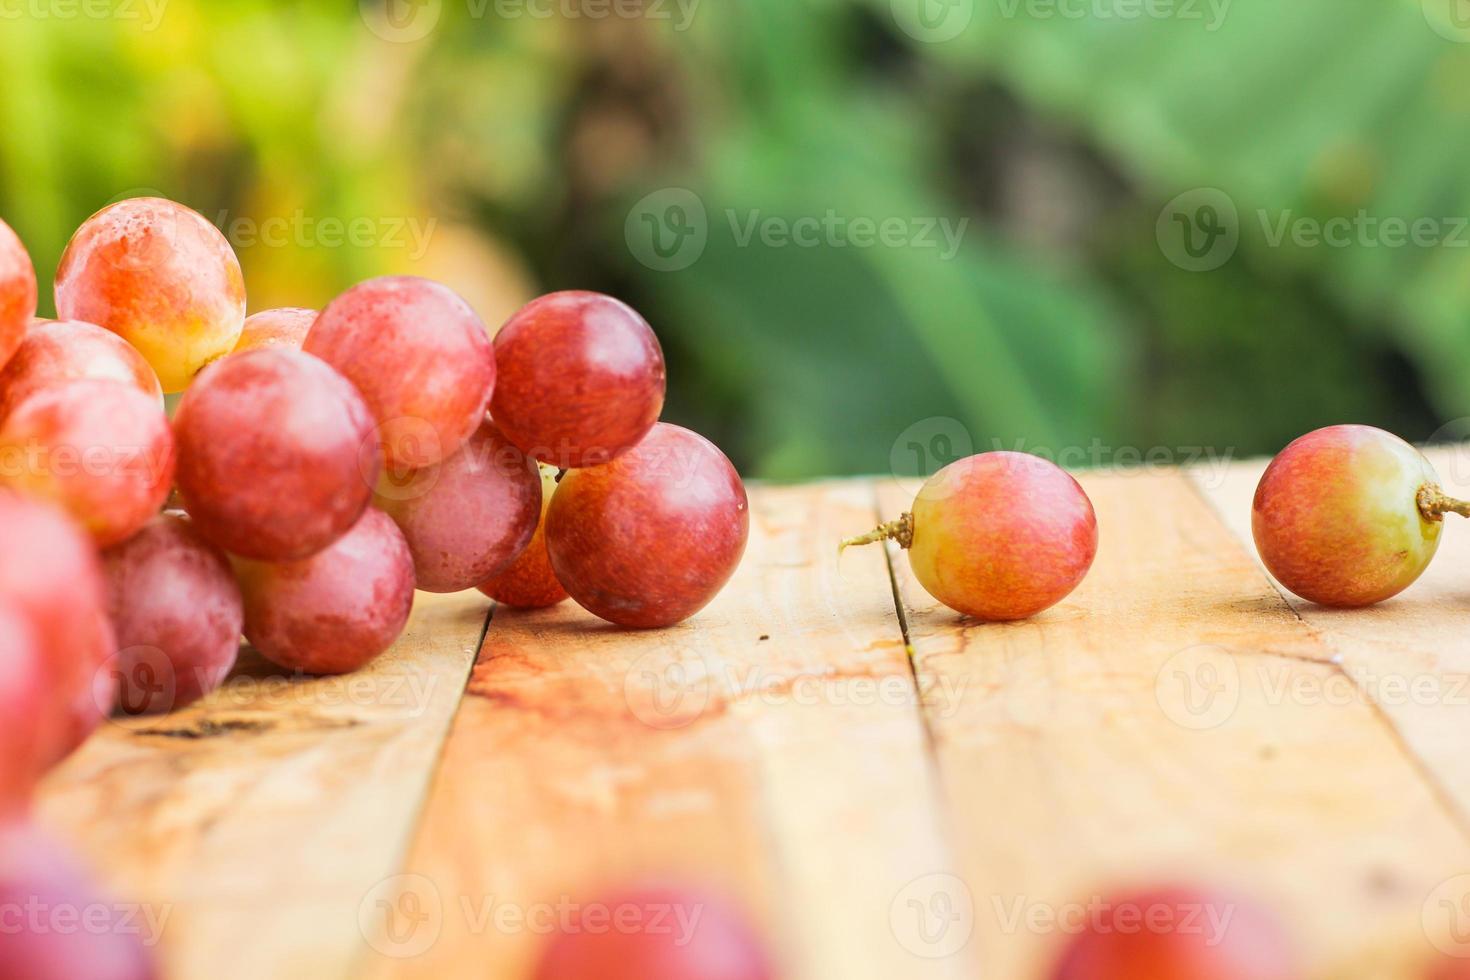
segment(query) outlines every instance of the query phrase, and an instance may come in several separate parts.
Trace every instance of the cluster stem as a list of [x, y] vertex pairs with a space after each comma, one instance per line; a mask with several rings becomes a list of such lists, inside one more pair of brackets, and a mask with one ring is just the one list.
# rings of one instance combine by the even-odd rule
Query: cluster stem
[[1448, 496], [1436, 484], [1426, 484], [1419, 489], [1416, 499], [1419, 509], [1425, 519], [1434, 522], [1442, 521], [1445, 513], [1455, 513], [1465, 517], [1470, 517], [1470, 502]]
[[894, 539], [903, 549], [911, 548], [913, 540], [913, 514], [905, 512], [896, 520], [882, 524], [871, 532], [843, 540], [839, 547], [839, 555], [849, 547], [865, 545]]

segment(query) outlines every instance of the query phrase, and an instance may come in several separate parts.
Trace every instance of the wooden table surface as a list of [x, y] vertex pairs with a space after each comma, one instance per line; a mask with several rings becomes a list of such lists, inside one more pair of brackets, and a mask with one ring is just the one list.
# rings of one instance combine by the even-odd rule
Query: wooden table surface
[[[1249, 504], [1263, 461], [1222, 466], [1082, 473], [1102, 528], [1096, 567], [1073, 597], [1029, 623], [981, 625], [940, 608], [915, 584], [902, 553], [869, 547], [838, 557], [834, 543], [904, 509], [915, 487], [890, 478], [753, 489], [751, 543], [739, 574], [716, 602], [687, 625], [662, 632], [627, 632], [603, 625], [571, 604], [539, 614], [493, 609], [481, 596], [421, 597], [405, 638], [366, 673], [335, 679], [284, 679], [248, 654], [230, 684], [199, 705], [171, 716], [110, 724], [48, 781], [40, 815], [86, 853], [112, 890], [161, 919], [170, 978], [524, 977], [542, 940], [548, 909], [590, 899], [608, 882], [668, 877], [707, 882], [742, 901], [792, 978], [1041, 978], [1070, 921], [1122, 884], [1183, 881], [1226, 884], [1277, 909], [1317, 977], [1410, 977], [1440, 941], [1470, 931], [1470, 532], [1452, 517], [1433, 567], [1404, 595], [1367, 611], [1333, 612], [1283, 596], [1259, 567], [1249, 535]], [[1470, 449], [1431, 453], [1449, 489], [1470, 493]]]

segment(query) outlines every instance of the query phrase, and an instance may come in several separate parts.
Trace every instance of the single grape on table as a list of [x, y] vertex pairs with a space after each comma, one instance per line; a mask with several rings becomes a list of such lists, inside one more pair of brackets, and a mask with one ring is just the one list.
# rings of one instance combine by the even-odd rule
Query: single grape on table
[[609, 461], [638, 444], [658, 420], [665, 398], [666, 374], [662, 348], [648, 324], [633, 308], [611, 297], [592, 292], [570, 291], [541, 296], [513, 316], [495, 336], [495, 351], [499, 373], [491, 413], [508, 438], [535, 459], [564, 468], [593, 466]]
[[154, 399], [133, 386], [113, 381], [79, 380], [46, 388], [27, 397], [0, 425], [0, 483], [62, 506], [91, 533], [100, 548], [126, 540], [159, 511], [168, 495], [174, 472], [174, 440], [166, 418]]
[[390, 646], [404, 630], [413, 604], [414, 576], [412, 556], [401, 532], [388, 516], [370, 506], [347, 534], [311, 557], [293, 562], [271, 563], [238, 559], [234, 562], [244, 601], [246, 638], [265, 658], [286, 669], [321, 675], [349, 673], [369, 663]]
[[569, 471], [559, 484], [546, 519], [546, 543], [555, 576], [576, 603], [609, 622], [635, 628], [668, 627], [686, 620], [708, 604], [732, 577], [744, 552], [749, 532], [749, 504], [742, 481], [727, 458], [708, 440], [684, 428], [659, 422], [638, 446], [605, 465]]
[[109, 613], [119, 651], [113, 669], [118, 678], [118, 705], [125, 714], [164, 713], [187, 705], [220, 686], [235, 662], [244, 623], [241, 594], [228, 559], [202, 538], [183, 513], [161, 514], [132, 539], [102, 554], [109, 595]]
[[318, 315], [318, 310], [291, 307], [266, 310], [252, 315], [246, 318], [240, 338], [235, 348], [235, 352], [271, 347], [301, 348], [308, 332]]
[[93, 324], [76, 321], [34, 321], [27, 331], [22, 342], [9, 362], [0, 369], [0, 423], [24, 400], [37, 391], [69, 381], [84, 380], [116, 381], [134, 387], [154, 400], [161, 412], [164, 406], [163, 392], [156, 375], [142, 355], [117, 335]]
[[396, 474], [432, 465], [452, 455], [479, 426], [487, 409], [496, 380], [496, 358], [486, 328], [464, 300], [447, 287], [422, 278], [400, 276], [373, 279], [346, 290], [324, 309], [308, 333], [302, 349], [327, 361], [359, 389], [378, 422], [386, 467]]
[[1252, 533], [1264, 565], [1284, 587], [1302, 598], [1327, 606], [1360, 607], [1389, 599], [1417, 580], [1437, 551], [1445, 513], [1470, 514], [1470, 504], [1445, 496], [1433, 466], [1419, 451], [1393, 434], [1364, 425], [1338, 425], [1316, 430], [1293, 441], [1269, 464], [1257, 488], [1252, 507]]
[[536, 529], [529, 543], [512, 563], [478, 587], [484, 594], [502, 604], [518, 609], [537, 609], [553, 607], [570, 597], [557, 579], [551, 565], [545, 539], [545, 519], [557, 487], [557, 470], [545, 464], [539, 464], [542, 484], [542, 509]]
[[1185, 887], [1172, 887], [1120, 894], [1106, 899], [1071, 940], [1051, 973], [1051, 980], [1303, 980], [1296, 957], [1280, 924], [1264, 908], [1232, 895]]
[[33, 264], [23, 244], [7, 223], [0, 219], [0, 365], [4, 365], [20, 344], [37, 307], [37, 283]]
[[139, 350], [153, 368], [166, 392], [181, 392], [204, 366], [234, 350], [245, 319], [244, 281], [238, 260], [225, 237], [200, 214], [170, 200], [137, 197], [114, 204], [93, 215], [78, 229], [64, 251], [54, 282], [58, 318], [93, 323], [117, 333]]
[[235, 354], [207, 368], [179, 403], [174, 422], [179, 458], [177, 480], [180, 493], [200, 535], [231, 554], [256, 560], [289, 561], [305, 558], [331, 544], [354, 525], [367, 507], [380, 464], [373, 418], [356, 389], [326, 363], [309, 354], [286, 348], [270, 348]]
[[771, 980], [778, 975], [770, 952], [739, 910], [720, 895], [704, 889], [666, 885], [645, 885], [612, 891], [577, 906], [578, 916], [549, 938], [531, 976], [532, 980]]
[[437, 464], [415, 471], [402, 481], [389, 472], [381, 479], [375, 501], [401, 528], [413, 556], [418, 588], [428, 592], [454, 593], [470, 589], [504, 569], [527, 547], [535, 531], [541, 508], [541, 482], [535, 463], [504, 438], [488, 418], [454, 455]]
[[986, 621], [1012, 621], [1031, 617], [1060, 602], [1079, 585], [1091, 567], [1098, 547], [1098, 526], [1091, 502], [1075, 479], [1051, 462], [1025, 453], [991, 452], [956, 461], [929, 479], [917, 494], [912, 511], [870, 533], [843, 542], [842, 548], [893, 539], [906, 550], [916, 579], [932, 596], [951, 609]]

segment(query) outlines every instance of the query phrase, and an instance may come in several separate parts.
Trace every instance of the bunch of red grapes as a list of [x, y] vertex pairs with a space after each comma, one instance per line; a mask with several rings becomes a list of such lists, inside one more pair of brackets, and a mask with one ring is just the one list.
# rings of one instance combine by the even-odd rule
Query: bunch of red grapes
[[[611, 623], [635, 628], [672, 627], [705, 607], [735, 572], [748, 537], [748, 502], [741, 479], [720, 449], [693, 432], [661, 421], [666, 367], [657, 338], [640, 314], [613, 298], [589, 292], [560, 292], [530, 303], [493, 336], [467, 304], [446, 286], [410, 276], [373, 279], [348, 290], [321, 310], [273, 309], [247, 318], [242, 268], [225, 237], [199, 214], [166, 199], [130, 199], [88, 218], [64, 250], [55, 279], [56, 321], [38, 320], [34, 265], [12, 229], [0, 221], [0, 815], [15, 836], [37, 778], [77, 746], [108, 712], [155, 713], [183, 707], [221, 684], [234, 664], [242, 635], [267, 659], [295, 673], [338, 674], [362, 668], [389, 647], [406, 627], [416, 589], [444, 594], [477, 588], [508, 606], [549, 607], [569, 598]], [[30, 976], [104, 976], [86, 962], [38, 947]], [[183, 392], [170, 422], [163, 395]], [[11, 883], [0, 860], [0, 901]]]

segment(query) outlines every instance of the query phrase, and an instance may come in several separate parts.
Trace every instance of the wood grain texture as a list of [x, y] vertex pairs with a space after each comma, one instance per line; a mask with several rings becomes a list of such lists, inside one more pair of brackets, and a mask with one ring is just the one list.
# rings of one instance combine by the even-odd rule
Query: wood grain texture
[[[632, 880], [690, 881], [730, 895], [770, 939], [788, 976], [843, 979], [958, 975], [955, 961], [917, 957], [889, 920], [913, 880], [951, 871], [919, 710], [882, 554], [853, 555], [837, 565], [835, 541], [873, 519], [872, 491], [862, 482], [752, 492], [752, 539], [740, 573], [716, 602], [682, 628], [636, 633], [601, 625], [570, 604], [543, 613], [496, 612], [401, 880], [386, 887], [384, 931], [373, 940], [365, 965], [377, 977], [526, 976], [543, 942], [550, 909], [594, 900], [605, 886]], [[407, 930], [408, 913], [424, 909], [422, 936]]]
[[[901, 552], [893, 558], [922, 685], [946, 679], [967, 693], [950, 714], [928, 712], [945, 793], [960, 831], [956, 843], [987, 977], [1040, 978], [1066, 938], [1059, 921], [1123, 886], [1163, 882], [1221, 883], [1277, 909], [1295, 937], [1313, 977], [1408, 977], [1429, 954], [1436, 886], [1469, 866], [1470, 843], [1383, 718], [1342, 676], [1322, 632], [1298, 618], [1186, 478], [1175, 472], [1097, 473], [1081, 478], [1097, 509], [1102, 541], [1094, 570], [1075, 595], [1030, 623], [980, 625], [939, 607], [915, 585]], [[897, 493], [884, 495], [888, 517], [907, 505]]]
[[394, 648], [358, 675], [318, 679], [283, 676], [249, 650], [226, 686], [192, 707], [172, 715], [110, 723], [48, 779], [39, 804], [40, 820], [77, 844], [118, 899], [141, 904], [164, 920], [162, 952], [170, 978], [325, 978], [347, 976], [363, 942], [357, 914], [363, 895], [399, 864], [482, 634], [490, 602], [479, 596], [438, 597], [420, 594], [409, 626]]

